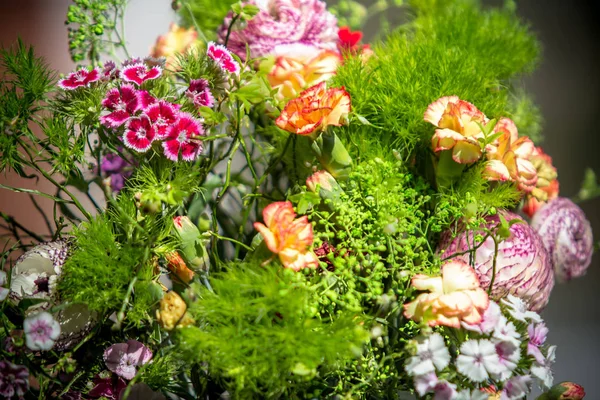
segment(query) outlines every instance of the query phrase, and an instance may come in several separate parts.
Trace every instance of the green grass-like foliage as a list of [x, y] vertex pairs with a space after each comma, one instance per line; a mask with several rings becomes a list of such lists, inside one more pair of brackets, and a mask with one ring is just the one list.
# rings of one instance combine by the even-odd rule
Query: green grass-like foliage
[[366, 339], [365, 332], [359, 325], [360, 319], [350, 314], [341, 315], [333, 321], [321, 320], [317, 314], [317, 298], [320, 294], [307, 285], [303, 275], [284, 269], [277, 263], [263, 267], [257, 264], [244, 264], [232, 265], [224, 272], [215, 276], [210, 280], [215, 292], [199, 286], [194, 287], [199, 298], [190, 305], [190, 312], [201, 326], [181, 329], [178, 335], [180, 346], [190, 359], [196, 362], [207, 363], [209, 373], [227, 389], [234, 398], [273, 398], [279, 396], [290, 398], [297, 388], [310, 378], [317, 376], [321, 368], [340, 367], [360, 354], [361, 346]]
[[[527, 26], [520, 21], [511, 7], [482, 9], [477, 0], [415, 0], [411, 2], [415, 15], [412, 21], [393, 33], [384, 42], [374, 46], [376, 56], [371, 58], [366, 66], [358, 59], [349, 60], [338, 71], [333, 84], [346, 87], [352, 98], [353, 110], [375, 126], [366, 125], [359, 129], [353, 129], [347, 140], [357, 143], [357, 152], [363, 156], [366, 150], [371, 155], [375, 149], [391, 154], [390, 149], [397, 149], [406, 160], [417, 147], [427, 148], [435, 127], [423, 121], [423, 115], [429, 104], [442, 96], [455, 95], [474, 104], [490, 118], [513, 115], [520, 102], [511, 101], [510, 79], [532, 70], [538, 58], [539, 45]], [[539, 126], [536, 109], [532, 106], [524, 116], [522, 109], [519, 120], [521, 133], [532, 134]]]

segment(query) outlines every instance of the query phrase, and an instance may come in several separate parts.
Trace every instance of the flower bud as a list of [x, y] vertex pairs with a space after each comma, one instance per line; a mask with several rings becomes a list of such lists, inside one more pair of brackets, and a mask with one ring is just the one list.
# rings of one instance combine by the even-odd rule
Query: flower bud
[[583, 387], [575, 383], [571, 382], [562, 382], [552, 387], [548, 392], [547, 392], [538, 397], [538, 400], [582, 400], [585, 396], [585, 392]]
[[178, 252], [174, 251], [165, 255], [168, 265], [168, 269], [172, 272], [184, 283], [188, 283], [192, 280], [194, 276], [194, 272], [190, 270], [187, 266], [185, 262]]
[[308, 190], [315, 193], [318, 193], [320, 197], [324, 199], [328, 199], [334, 202], [338, 201], [340, 194], [342, 190], [338, 183], [332, 175], [328, 172], [324, 170], [316, 172], [312, 175], [306, 180], [306, 185]]
[[176, 232], [180, 239], [181, 243], [180, 249], [183, 257], [189, 267], [194, 270], [207, 270], [209, 265], [208, 254], [205, 248], [201, 234], [197, 226], [186, 216], [178, 216], [173, 219], [174, 227]]
[[590, 224], [582, 210], [569, 199], [560, 197], [550, 201], [536, 212], [531, 222], [532, 228], [540, 235], [550, 257], [558, 281], [566, 281], [584, 275], [591, 261], [593, 250], [593, 237]]

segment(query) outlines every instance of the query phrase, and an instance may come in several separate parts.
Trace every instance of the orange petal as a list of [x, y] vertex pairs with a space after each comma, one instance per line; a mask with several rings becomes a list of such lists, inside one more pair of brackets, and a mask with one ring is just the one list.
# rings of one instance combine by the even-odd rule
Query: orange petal
[[255, 221], [254, 227], [262, 236], [265, 243], [270, 251], [274, 253], [278, 253], [280, 249], [279, 248], [279, 244], [277, 239], [274, 233], [261, 223]]
[[454, 161], [460, 164], [465, 164], [472, 163], [478, 160], [481, 156], [481, 148], [478, 143], [474, 143], [464, 140], [456, 143], [453, 149], [452, 157]]

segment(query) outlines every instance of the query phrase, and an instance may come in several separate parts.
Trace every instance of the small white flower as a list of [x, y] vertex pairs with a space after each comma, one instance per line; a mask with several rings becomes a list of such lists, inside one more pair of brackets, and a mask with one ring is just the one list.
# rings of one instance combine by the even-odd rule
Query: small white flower
[[514, 319], [524, 322], [528, 320], [538, 323], [542, 322], [542, 320], [538, 313], [533, 311], [529, 311], [526, 303], [520, 298], [513, 295], [507, 295], [506, 298], [502, 299], [502, 303], [508, 307], [509, 312]]
[[494, 344], [490, 341], [486, 339], [480, 340], [469, 340], [461, 345], [460, 350], [460, 354], [456, 361], [457, 368], [459, 372], [467, 377], [474, 382], [482, 382], [489, 378], [489, 374], [499, 374], [505, 369], [501, 364]]
[[481, 391], [477, 389], [472, 390], [474, 391], [465, 390], [461, 391], [462, 392], [457, 393], [457, 397], [455, 397], [455, 400], [488, 400], [490, 396], [488, 393]]
[[478, 324], [470, 324], [462, 322], [463, 327], [468, 330], [474, 331], [481, 334], [486, 334], [490, 333], [495, 330], [502, 316], [502, 313], [499, 305], [495, 302], [490, 300], [488, 307], [484, 313], [481, 322]]
[[553, 383], [553, 376], [551, 368], [555, 360], [555, 356], [556, 346], [549, 346], [545, 360], [541, 363], [536, 362], [531, 368], [531, 372], [537, 380], [539, 385], [544, 388], [548, 389], [552, 387]]
[[59, 338], [61, 331], [60, 324], [54, 319], [50, 313], [46, 312], [41, 312], [29, 317], [24, 320], [24, 331], [26, 339], [26, 344], [28, 348], [35, 351], [38, 350], [50, 350], [54, 345], [55, 341]]
[[6, 272], [2, 270], [0, 270], [0, 301], [1, 301], [5, 300], [10, 291], [8, 288], [7, 288], [1, 287], [6, 284], [7, 280], [6, 281], [7, 276]]
[[448, 382], [444, 380], [440, 380], [433, 389], [434, 393], [433, 400], [452, 400], [456, 399], [457, 394], [456, 389], [456, 385]]
[[500, 400], [515, 400], [520, 399], [527, 395], [530, 390], [529, 385], [531, 381], [531, 377], [528, 375], [523, 376], [516, 376], [512, 378], [505, 384], [503, 389], [500, 395]]
[[427, 337], [421, 337], [417, 339], [417, 350], [416, 355], [410, 358], [408, 363], [405, 367], [406, 372], [412, 376], [423, 375], [435, 371], [435, 369], [441, 370], [449, 364], [450, 360], [450, 355], [442, 336], [438, 333], [434, 333]]
[[426, 374], [422, 375], [415, 376], [414, 381], [414, 386], [417, 393], [422, 397], [427, 393], [433, 390], [438, 381], [437, 375], [433, 372], [431, 372]]
[[499, 375], [494, 377], [496, 379], [500, 381], [505, 381], [510, 377], [517, 366], [520, 359], [521, 359], [520, 348], [511, 341], [503, 341], [495, 344], [497, 353], [499, 358], [499, 364], [503, 367], [503, 371]]
[[520, 344], [521, 335], [517, 330], [514, 324], [505, 317], [501, 316], [492, 336], [492, 340], [495, 342], [509, 341], [513, 343], [518, 347]]

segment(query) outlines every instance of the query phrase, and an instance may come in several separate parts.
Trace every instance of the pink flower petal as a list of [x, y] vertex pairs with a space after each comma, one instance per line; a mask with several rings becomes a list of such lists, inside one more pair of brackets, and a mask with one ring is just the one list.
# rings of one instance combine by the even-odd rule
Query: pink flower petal
[[166, 137], [169, 126], [177, 121], [177, 109], [171, 103], [161, 100], [158, 102], [153, 104], [145, 109], [144, 112], [149, 118], [159, 139]]
[[240, 67], [231, 54], [224, 46], [215, 44], [214, 42], [209, 42], [207, 48], [207, 55], [212, 59], [217, 62], [221, 69], [227, 72], [234, 74], [238, 74], [240, 70]]
[[145, 152], [150, 149], [152, 143], [155, 139], [155, 132], [148, 118], [144, 114], [143, 116], [130, 119], [123, 137], [124, 145], [139, 152]]
[[65, 90], [72, 90], [76, 89], [80, 87], [87, 87], [91, 83], [100, 80], [100, 72], [98, 68], [94, 68], [94, 69], [90, 71], [86, 68], [82, 68], [71, 73], [65, 78], [58, 81], [58, 86]]
[[121, 78], [126, 81], [133, 82], [139, 85], [141, 85], [144, 81], [157, 78], [160, 76], [162, 71], [160, 67], [156, 66], [149, 68], [143, 63], [139, 63], [124, 67], [121, 73]]

